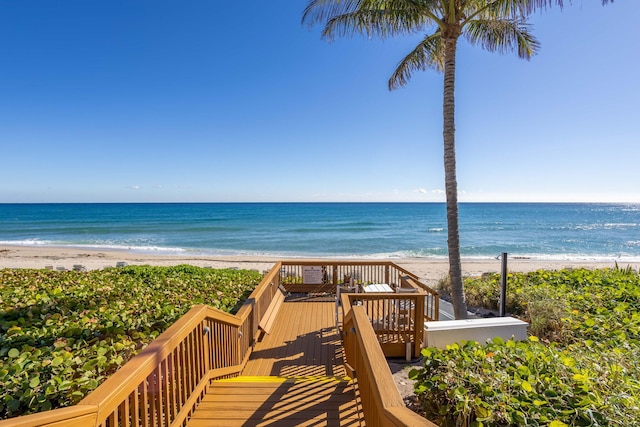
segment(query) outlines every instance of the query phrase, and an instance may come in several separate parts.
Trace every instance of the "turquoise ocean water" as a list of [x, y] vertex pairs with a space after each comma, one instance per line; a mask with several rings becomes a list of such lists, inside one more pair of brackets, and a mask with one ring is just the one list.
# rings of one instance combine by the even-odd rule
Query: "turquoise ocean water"
[[[0, 244], [68, 246], [98, 249], [111, 249], [171, 255], [248, 255], [390, 259], [410, 257], [444, 258], [447, 253], [446, 215], [444, 203], [256, 203], [119, 204], [0, 204]], [[640, 204], [517, 204], [477, 203], [459, 205], [462, 257], [491, 258], [507, 251], [511, 257], [544, 259], [640, 261]]]

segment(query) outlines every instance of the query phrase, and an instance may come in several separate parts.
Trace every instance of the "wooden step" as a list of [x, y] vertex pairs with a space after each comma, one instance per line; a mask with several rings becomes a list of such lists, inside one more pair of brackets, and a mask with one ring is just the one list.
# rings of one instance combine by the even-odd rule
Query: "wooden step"
[[207, 394], [200, 403], [189, 422], [189, 427], [218, 426], [354, 426], [365, 426], [364, 421], [351, 379], [347, 377], [278, 377], [272, 376], [268, 377], [241, 376], [235, 378], [215, 381], [208, 387]]

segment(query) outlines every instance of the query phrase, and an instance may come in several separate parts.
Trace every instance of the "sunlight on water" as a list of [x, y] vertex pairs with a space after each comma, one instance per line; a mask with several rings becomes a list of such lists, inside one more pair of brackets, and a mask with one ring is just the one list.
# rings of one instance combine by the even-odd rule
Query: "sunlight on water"
[[[318, 256], [373, 259], [422, 258], [443, 259], [447, 257], [447, 224], [444, 204], [342, 203], [230, 203], [226, 204], [76, 204], [0, 205], [0, 244], [39, 246], [49, 245], [122, 250], [136, 253], [223, 255], [254, 255], [300, 257]], [[460, 236], [462, 257], [485, 259], [507, 252], [513, 257], [551, 260], [640, 261], [640, 205], [584, 204], [481, 204], [460, 204]]]

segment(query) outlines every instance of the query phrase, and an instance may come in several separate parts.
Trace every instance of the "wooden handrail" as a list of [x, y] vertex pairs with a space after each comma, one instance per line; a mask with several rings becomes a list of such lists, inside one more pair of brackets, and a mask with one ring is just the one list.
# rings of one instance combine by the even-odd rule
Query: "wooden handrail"
[[[321, 266], [326, 267], [328, 285], [319, 290], [331, 291], [335, 285], [343, 282], [342, 274], [352, 273], [357, 275], [356, 282], [365, 283], [381, 282], [386, 283], [394, 287], [401, 286], [401, 283], [405, 283], [412, 287], [426, 292], [428, 296], [425, 301], [424, 321], [433, 321], [438, 320], [439, 312], [439, 293], [419, 280], [418, 276], [390, 261], [349, 261], [308, 259], [310, 260], [286, 260], [279, 263], [278, 268], [274, 268], [271, 272], [278, 273], [284, 270], [286, 275], [292, 274], [297, 281], [295, 285], [285, 284], [291, 291], [310, 292], [318, 291], [318, 285], [302, 283], [302, 271], [305, 266]], [[291, 276], [285, 278], [291, 280]]]
[[[357, 271], [362, 275], [395, 285], [399, 284], [401, 275], [406, 275], [419, 284], [416, 276], [390, 262], [363, 261], [343, 262], [317, 260], [313, 261], [285, 261], [276, 263], [254, 290], [235, 316], [204, 305], [195, 306], [76, 406], [0, 421], [0, 427], [47, 426], [111, 427], [144, 425], [149, 427], [183, 425], [206, 391], [206, 387], [212, 379], [238, 375], [247, 361], [259, 332], [258, 323], [264, 314], [281, 284], [281, 271], [286, 265], [301, 268], [306, 265], [330, 266], [332, 282], [337, 282], [342, 271]], [[370, 361], [364, 371], [369, 372], [378, 362], [374, 358], [384, 357], [363, 307], [355, 307], [357, 315], [356, 330], [367, 330], [369, 344], [364, 348], [362, 342], [355, 354], [368, 354], [374, 341], [378, 354], [364, 357]], [[388, 404], [388, 396], [374, 398], [384, 409], [384, 419], [395, 423], [383, 425], [417, 425], [405, 408]], [[347, 294], [342, 294], [343, 308], [350, 314], [352, 310]], [[354, 355], [354, 350], [344, 351]], [[415, 343], [420, 342], [416, 334]], [[404, 295], [394, 297], [405, 299]], [[350, 345], [346, 339], [345, 348]], [[388, 293], [387, 298], [395, 298]]]
[[[294, 261], [282, 261], [282, 270], [285, 275], [282, 279], [283, 285], [289, 290], [296, 292], [302, 292], [331, 291], [332, 287], [343, 282], [344, 276], [354, 276], [355, 282], [366, 283], [397, 283], [399, 275], [403, 270], [391, 262], [387, 261], [349, 261], [327, 260], [296, 260]], [[322, 284], [314, 283], [303, 283], [303, 269], [308, 266], [320, 266], [325, 267], [323, 280]]]
[[64, 426], [92, 427], [96, 426], [97, 412], [97, 406], [93, 405], [79, 405], [69, 407], [13, 418], [8, 420], [0, 421], [0, 426], [23, 427], [45, 426], [49, 425]]
[[406, 407], [394, 381], [389, 367], [364, 308], [360, 306], [354, 306], [346, 313], [344, 338], [345, 344], [345, 354], [348, 364], [355, 367], [358, 387], [362, 402], [366, 423], [368, 427], [407, 426], [416, 426], [437, 427], [436, 425], [410, 410]]
[[416, 358], [420, 356], [420, 352], [424, 339], [424, 306], [426, 294], [421, 291], [414, 293], [403, 294], [393, 293], [351, 293], [344, 295], [348, 300], [346, 306], [357, 306], [362, 308], [365, 312], [379, 343], [387, 357], [407, 357]]
[[[274, 286], [264, 279], [242, 307], [242, 318], [205, 305], [195, 306], [79, 403], [75, 406], [0, 421], [0, 427], [73, 425], [78, 427], [146, 425], [182, 425], [204, 393], [211, 379], [238, 375], [247, 361], [250, 350], [249, 340], [244, 339], [242, 330], [251, 331], [255, 297], [264, 305], [270, 303], [271, 293], [266, 291]], [[217, 343], [221, 347], [222, 361], [219, 354], [213, 355], [212, 349], [217, 345], [215, 334], [219, 334], [222, 341]], [[224, 339], [233, 337], [234, 343]], [[275, 277], [274, 272], [266, 278]]]
[[254, 342], [260, 333], [259, 322], [266, 312], [274, 296], [280, 285], [280, 274], [281, 262], [277, 262], [271, 270], [265, 275], [260, 283], [254, 290], [235, 315], [244, 323], [241, 329], [244, 338], [241, 342], [241, 353], [245, 353], [252, 347]]
[[279, 283], [279, 270], [282, 263], [278, 261], [267, 274], [263, 278], [259, 285], [253, 291], [246, 302], [241, 307], [236, 314], [236, 317], [243, 321], [244, 321], [248, 318], [252, 311], [254, 302], [260, 299], [266, 291], [270, 289], [272, 282], [276, 288]]
[[426, 301], [431, 302], [426, 304], [425, 313], [425, 317], [424, 321], [435, 321], [439, 320], [439, 293], [432, 288], [421, 282], [415, 277], [410, 277], [406, 279], [406, 283], [410, 286], [421, 290], [427, 293], [429, 297]]
[[110, 377], [100, 386], [79, 403], [98, 406], [98, 419], [105, 419], [107, 414], [112, 413], [157, 367], [160, 362], [165, 360], [187, 336], [191, 333], [208, 317], [231, 326], [239, 327], [241, 323], [236, 317], [206, 305], [197, 305], [164, 332], [156, 339]]

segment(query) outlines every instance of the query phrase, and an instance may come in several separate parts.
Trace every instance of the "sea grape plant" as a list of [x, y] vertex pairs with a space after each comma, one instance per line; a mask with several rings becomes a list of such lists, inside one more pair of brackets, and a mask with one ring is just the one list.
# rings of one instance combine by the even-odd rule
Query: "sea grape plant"
[[[518, 342], [495, 339], [489, 343], [463, 342], [451, 345], [444, 349], [427, 348], [423, 350], [424, 367], [412, 371], [410, 375], [416, 380], [415, 390], [428, 417], [443, 426], [616, 426], [640, 425], [640, 366], [637, 362], [640, 350], [640, 276], [631, 270], [612, 269], [594, 270], [579, 269], [510, 274], [509, 279], [509, 311], [534, 323], [543, 334], [540, 338], [532, 335], [528, 341]], [[486, 305], [490, 309], [499, 289], [498, 275], [485, 275], [480, 278], [467, 279], [467, 294], [474, 305]]]
[[18, 269], [0, 269], [0, 419], [75, 404], [196, 304], [207, 304], [231, 313], [260, 281], [262, 276], [257, 272], [245, 270], [219, 270], [182, 265], [174, 267], [133, 266], [85, 272]]

